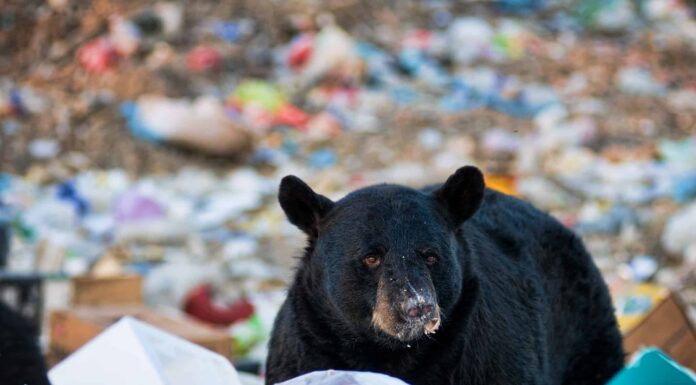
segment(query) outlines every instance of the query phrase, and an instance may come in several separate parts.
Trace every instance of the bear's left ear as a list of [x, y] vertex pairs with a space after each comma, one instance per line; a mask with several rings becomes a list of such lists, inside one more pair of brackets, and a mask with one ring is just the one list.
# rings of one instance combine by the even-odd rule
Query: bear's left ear
[[316, 237], [318, 234], [318, 226], [320, 219], [326, 215], [334, 205], [333, 201], [321, 195], [316, 193], [304, 182], [296, 176], [290, 175], [283, 178], [280, 183], [278, 199], [281, 206], [289, 220], [292, 223], [311, 237]]
[[445, 210], [449, 217], [453, 226], [457, 227], [474, 214], [479, 207], [483, 198], [485, 187], [485, 182], [482, 174], [476, 167], [470, 166], [466, 166], [458, 169], [453, 175], [452, 174], [442, 186], [433, 192], [434, 197]]

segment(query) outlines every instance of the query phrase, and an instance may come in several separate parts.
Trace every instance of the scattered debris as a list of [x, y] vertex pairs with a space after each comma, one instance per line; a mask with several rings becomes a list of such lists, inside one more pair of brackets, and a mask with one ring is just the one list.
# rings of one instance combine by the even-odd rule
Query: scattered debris
[[68, 6], [69, 1], [51, 0], [47, 9], [26, 9], [37, 23], [27, 45], [5, 48], [5, 32], [19, 36], [22, 23], [8, 21], [0, 31], [1, 69], [8, 69], [0, 80], [0, 185], [0, 224], [12, 230], [11, 243], [0, 233], [0, 251], [9, 244], [8, 268], [78, 275], [94, 270], [144, 274], [147, 303], [184, 308], [207, 322], [228, 324], [236, 354], [262, 361], [273, 317], [282, 299], [283, 282], [291, 275], [294, 251], [302, 250], [303, 237], [287, 224], [274, 198], [277, 181], [286, 174], [297, 174], [332, 198], [371, 183], [391, 182], [421, 185], [439, 182], [459, 166], [472, 162], [485, 170], [488, 186], [527, 199], [580, 233], [612, 288], [631, 282], [656, 282], [680, 293], [692, 307], [696, 304], [696, 222], [696, 162], [694, 56], [696, 22], [687, 2], [655, 0], [636, 2], [625, 0], [573, 2], [500, 1], [463, 12], [456, 2], [373, 2], [367, 12], [360, 1], [336, 11], [328, 5], [277, 4], [278, 12], [208, 2], [186, 10], [174, 3]]

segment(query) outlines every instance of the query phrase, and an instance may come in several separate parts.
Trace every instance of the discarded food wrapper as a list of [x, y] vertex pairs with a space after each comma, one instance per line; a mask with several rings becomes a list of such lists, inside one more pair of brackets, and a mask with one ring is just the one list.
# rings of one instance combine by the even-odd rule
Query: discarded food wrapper
[[406, 383], [398, 379], [382, 374], [366, 372], [331, 370], [325, 371], [317, 371], [283, 382], [277, 385], [407, 385]]
[[83, 385], [92, 384], [113, 385], [128, 384], [151, 385], [169, 385], [203, 383], [209, 385], [240, 385], [241, 383], [235, 370], [227, 359], [194, 344], [130, 317], [124, 317], [55, 367], [48, 374], [53, 385]]
[[641, 351], [633, 358], [631, 362], [610, 381], [607, 385], [660, 385], [664, 384], [677, 385], [696, 385], [696, 375], [691, 371], [681, 366], [660, 350], [656, 348], [649, 348]]

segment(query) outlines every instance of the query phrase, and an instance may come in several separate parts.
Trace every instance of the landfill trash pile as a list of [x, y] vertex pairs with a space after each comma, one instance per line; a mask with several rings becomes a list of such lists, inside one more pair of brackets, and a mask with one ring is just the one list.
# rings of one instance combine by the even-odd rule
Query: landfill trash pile
[[633, 282], [653, 281], [679, 292], [693, 308], [696, 304], [696, 66], [696, 26], [693, 3], [661, 0], [449, 2], [300, 2], [274, 5], [203, 1], [192, 3], [51, 0], [40, 5], [19, 3], [7, 6], [0, 32], [0, 220], [13, 228], [9, 268], [79, 275], [101, 266], [113, 274], [124, 271], [145, 275], [147, 302], [186, 308], [213, 323], [228, 324], [238, 355], [264, 359], [265, 341], [296, 256], [303, 245], [302, 235], [286, 222], [275, 200], [277, 182], [288, 173], [296, 174], [333, 199], [368, 183], [395, 182], [417, 186], [440, 181], [464, 163], [481, 166], [491, 187], [529, 200], [581, 234], [612, 289]]

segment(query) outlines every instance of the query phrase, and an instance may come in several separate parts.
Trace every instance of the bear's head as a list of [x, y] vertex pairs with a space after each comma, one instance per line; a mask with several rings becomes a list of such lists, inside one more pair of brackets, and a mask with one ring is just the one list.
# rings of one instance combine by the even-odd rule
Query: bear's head
[[427, 192], [397, 185], [376, 185], [357, 190], [335, 202], [315, 192], [296, 176], [287, 176], [280, 182], [279, 201], [289, 220], [308, 235], [310, 245], [305, 256], [304, 267], [319, 276], [320, 287], [331, 308], [354, 329], [373, 333], [376, 339], [406, 342], [412, 341], [437, 331], [443, 318], [448, 316], [461, 295], [466, 266], [460, 255], [461, 244], [458, 239], [461, 224], [476, 212], [483, 198], [484, 182], [481, 172], [474, 167], [466, 166], [458, 170], [442, 185]]

